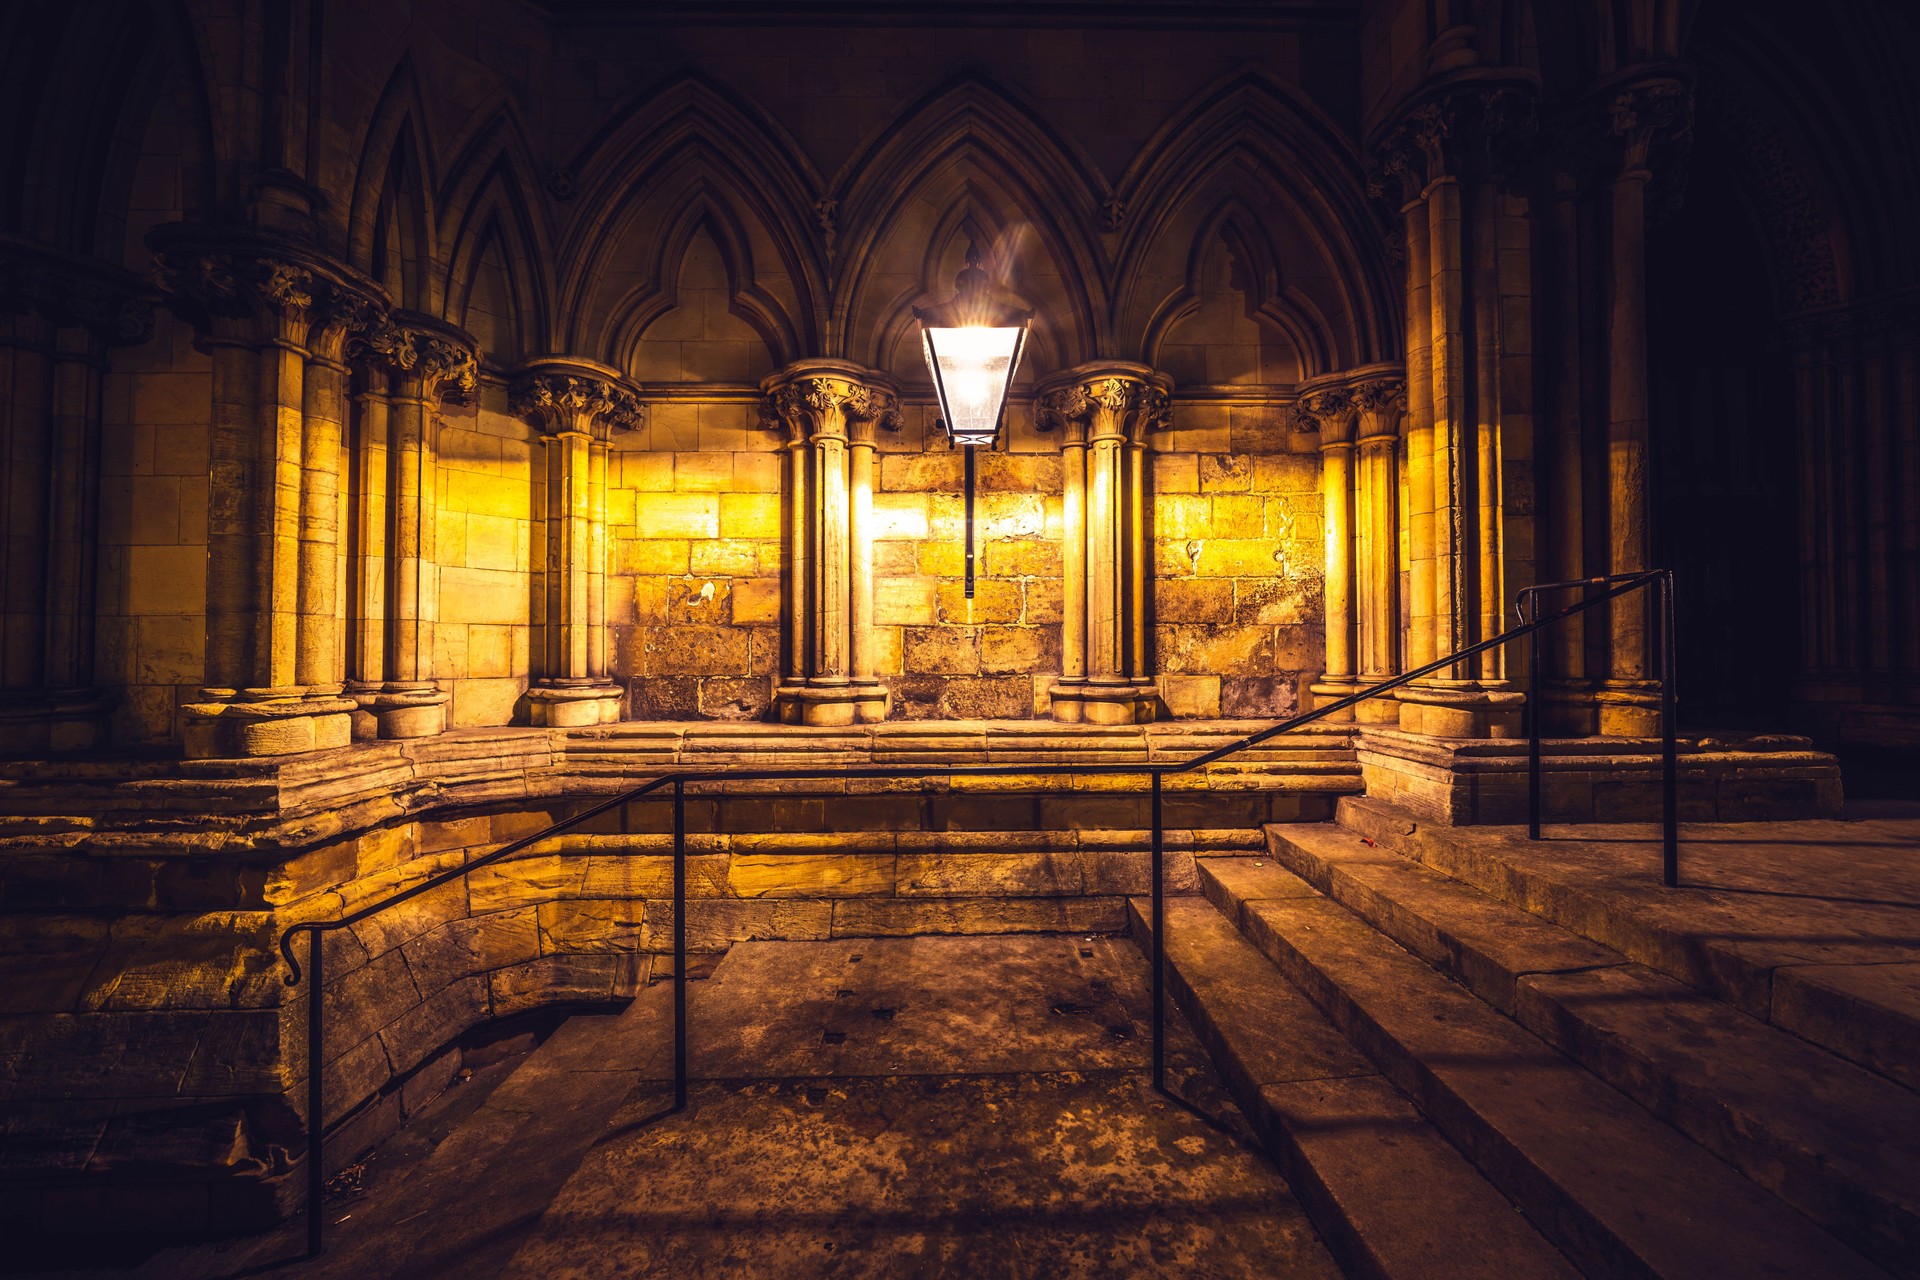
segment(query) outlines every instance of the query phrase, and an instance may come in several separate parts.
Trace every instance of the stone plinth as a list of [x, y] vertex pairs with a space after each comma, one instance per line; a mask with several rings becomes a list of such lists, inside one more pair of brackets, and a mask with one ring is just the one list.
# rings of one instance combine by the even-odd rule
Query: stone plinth
[[208, 690], [209, 700], [181, 706], [183, 747], [189, 759], [218, 759], [253, 756], [277, 756], [345, 746], [352, 740], [352, 715], [359, 708], [353, 700], [339, 696], [337, 690], [319, 697], [297, 688], [286, 690]]
[[609, 681], [556, 682], [535, 685], [527, 691], [530, 724], [551, 727], [575, 727], [615, 723], [621, 719], [622, 690]]

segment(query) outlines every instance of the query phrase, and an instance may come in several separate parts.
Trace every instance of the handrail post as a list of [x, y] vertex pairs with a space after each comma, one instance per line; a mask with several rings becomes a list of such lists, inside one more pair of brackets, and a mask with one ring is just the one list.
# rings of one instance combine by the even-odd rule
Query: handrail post
[[[1542, 680], [1540, 632], [1536, 630], [1526, 636], [1529, 654], [1529, 679], [1524, 707], [1528, 736], [1528, 816], [1529, 840], [1540, 839], [1542, 802], [1541, 755], [1541, 718], [1540, 695]], [[1528, 596], [1528, 624], [1535, 625], [1538, 621], [1538, 594]]]
[[1658, 609], [1661, 655], [1662, 786], [1663, 820], [1663, 884], [1670, 889], [1678, 886], [1678, 804], [1676, 702], [1674, 694], [1675, 656], [1673, 581], [1671, 571], [1666, 571], [1658, 580]]
[[1164, 858], [1162, 772], [1154, 769], [1151, 773], [1151, 867], [1152, 1034], [1153, 1084], [1157, 1092], [1166, 1093], [1164, 1070], [1165, 1055], [1164, 969], [1165, 965]]
[[324, 1167], [324, 1130], [322, 964], [322, 930], [309, 929], [307, 1038], [309, 1166], [307, 1184], [308, 1236], [308, 1255], [315, 1258], [323, 1252], [323, 1203], [326, 1178]]
[[674, 856], [673, 875], [674, 929], [674, 1111], [683, 1110], [687, 1104], [687, 1028], [686, 881], [685, 800], [684, 779], [676, 778], [674, 784], [673, 811]]

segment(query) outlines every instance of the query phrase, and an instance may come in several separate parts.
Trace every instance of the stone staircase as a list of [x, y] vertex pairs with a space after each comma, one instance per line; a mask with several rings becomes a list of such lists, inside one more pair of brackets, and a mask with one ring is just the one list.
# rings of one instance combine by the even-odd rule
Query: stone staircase
[[[1731, 869], [1767, 856], [1765, 832], [1743, 827], [1684, 833], [1726, 845], [1683, 854], [1683, 898], [1657, 889], [1657, 845], [1620, 834], [1530, 846], [1510, 832], [1432, 827], [1379, 800], [1345, 799], [1334, 823], [1268, 825], [1266, 855], [1199, 859], [1203, 895], [1168, 902], [1169, 982], [1319, 1228], [1352, 1273], [1379, 1276], [1559, 1275], [1675, 1277], [1920, 1275], [1920, 1099], [1912, 1090], [1908, 1011], [1834, 970], [1839, 941], [1853, 964], [1901, 970], [1920, 941], [1920, 911], [1896, 900], [1795, 903], [1734, 893]], [[1807, 1016], [1809, 982], [1852, 991], [1846, 1016]], [[1841, 838], [1831, 822], [1777, 838]]]

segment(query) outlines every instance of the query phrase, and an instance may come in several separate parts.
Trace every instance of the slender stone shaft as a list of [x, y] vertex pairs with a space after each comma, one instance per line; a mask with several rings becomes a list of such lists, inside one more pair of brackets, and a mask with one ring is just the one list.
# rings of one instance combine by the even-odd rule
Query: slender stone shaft
[[[1609, 490], [1608, 534], [1611, 572], [1635, 573], [1648, 567], [1648, 406], [1646, 379], [1644, 203], [1648, 171], [1632, 164], [1621, 173], [1612, 188], [1612, 284], [1608, 326], [1609, 410], [1608, 430]], [[1635, 592], [1611, 603], [1611, 676], [1615, 681], [1638, 682], [1649, 677], [1645, 593]]]
[[384, 678], [386, 668], [387, 548], [389, 513], [389, 407], [384, 374], [373, 373], [368, 385], [354, 395], [354, 438], [349, 579], [353, 608], [348, 671], [353, 682], [362, 689], [376, 687]]
[[1066, 422], [1063, 449], [1063, 604], [1062, 639], [1064, 684], [1081, 684], [1087, 678], [1087, 609], [1088, 559], [1087, 492], [1088, 450], [1084, 420], [1076, 418]]
[[[1437, 658], [1456, 651], [1465, 638], [1461, 626], [1466, 616], [1463, 568], [1460, 559], [1463, 511], [1462, 436], [1467, 413], [1465, 349], [1462, 330], [1462, 288], [1460, 184], [1454, 177], [1442, 175], [1429, 186], [1426, 199], [1429, 224], [1432, 398], [1433, 576], [1432, 640]], [[1445, 673], [1451, 679], [1466, 674], [1456, 667]]]
[[300, 514], [299, 609], [299, 644], [295, 675], [302, 686], [332, 692], [342, 683], [338, 627], [339, 486], [342, 450], [346, 366], [336, 358], [316, 351], [306, 364], [304, 388], [305, 433], [302, 450], [303, 477]]
[[1354, 531], [1351, 498], [1353, 483], [1353, 444], [1351, 436], [1322, 443], [1322, 488], [1325, 553], [1325, 677], [1327, 681], [1351, 680], [1354, 672], [1352, 597]]
[[850, 492], [848, 530], [850, 577], [849, 615], [851, 678], [857, 683], [872, 683], [876, 680], [873, 626], [873, 482], [875, 447], [871, 420], [859, 424], [850, 443]]
[[813, 523], [813, 503], [811, 499], [809, 446], [804, 426], [792, 425], [787, 445], [788, 533], [788, 577], [786, 599], [789, 646], [787, 668], [788, 680], [796, 685], [806, 680], [814, 635], [810, 606], [814, 591], [810, 533]]
[[849, 674], [848, 629], [850, 618], [851, 567], [848, 538], [848, 493], [846, 443], [843, 418], [835, 431], [821, 431], [812, 438], [813, 473], [819, 494], [816, 509], [820, 532], [816, 565], [815, 647], [818, 664], [812, 678], [820, 684], [845, 684]]
[[1434, 558], [1437, 526], [1434, 511], [1435, 484], [1433, 478], [1434, 410], [1431, 354], [1432, 314], [1430, 306], [1429, 224], [1423, 202], [1415, 202], [1404, 208], [1407, 251], [1407, 397], [1408, 401], [1407, 478], [1409, 542], [1409, 621], [1407, 643], [1409, 669], [1427, 664], [1440, 655], [1435, 645], [1436, 574]]
[[435, 464], [428, 403], [421, 378], [403, 377], [392, 404], [390, 413], [393, 516], [389, 558], [392, 587], [387, 650], [386, 683], [406, 685], [423, 684], [431, 678], [433, 609], [432, 590], [436, 568], [433, 557], [434, 523], [429, 505], [435, 492]]
[[1145, 437], [1147, 414], [1137, 412], [1126, 448], [1127, 481], [1124, 552], [1127, 565], [1128, 617], [1128, 674], [1134, 683], [1144, 685], [1152, 682], [1149, 667], [1149, 627], [1147, 590], [1149, 550], [1146, 529], [1147, 490], [1146, 475], [1147, 444]]
[[[1490, 180], [1475, 183], [1471, 205], [1472, 272], [1470, 289], [1473, 361], [1473, 544], [1472, 569], [1473, 631], [1461, 641], [1484, 639], [1501, 631], [1505, 580], [1501, 426], [1502, 405], [1500, 300], [1497, 189]], [[1505, 677], [1505, 646], [1496, 646], [1477, 655], [1473, 671], [1483, 682], [1498, 683]]]
[[1088, 672], [1091, 682], [1111, 684], [1125, 680], [1121, 635], [1124, 563], [1120, 539], [1122, 520], [1124, 438], [1113, 413], [1097, 413], [1090, 442], [1088, 489]]
[[[1580, 209], [1570, 186], [1558, 191], [1546, 214], [1554, 238], [1553, 293], [1558, 305], [1554, 338], [1553, 415], [1547, 437], [1550, 504], [1547, 512], [1550, 552], [1545, 575], [1551, 581], [1570, 581], [1586, 576], [1584, 549], [1585, 505], [1580, 374], [1583, 356], [1580, 255]], [[1585, 642], [1586, 614], [1566, 619], [1538, 642], [1550, 646], [1552, 675], [1565, 682], [1582, 682], [1586, 675]]]
[[1370, 682], [1397, 675], [1397, 596], [1398, 592], [1396, 510], [1395, 434], [1366, 434], [1359, 441], [1359, 462], [1357, 526], [1359, 535], [1357, 552], [1359, 588], [1360, 675]]
[[587, 652], [586, 672], [595, 681], [609, 678], [609, 635], [607, 625], [607, 485], [609, 445], [603, 440], [591, 440], [588, 447], [588, 502], [589, 537], [588, 544], [586, 626]]

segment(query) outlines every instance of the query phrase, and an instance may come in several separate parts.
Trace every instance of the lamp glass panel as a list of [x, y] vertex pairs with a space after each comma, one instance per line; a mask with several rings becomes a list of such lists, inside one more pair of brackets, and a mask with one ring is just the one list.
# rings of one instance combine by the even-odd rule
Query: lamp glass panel
[[1020, 327], [966, 326], [923, 329], [926, 354], [941, 401], [949, 435], [956, 444], [990, 445], [995, 440], [1002, 408], [1023, 332]]

